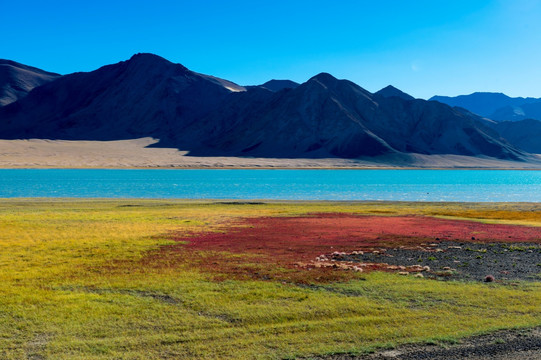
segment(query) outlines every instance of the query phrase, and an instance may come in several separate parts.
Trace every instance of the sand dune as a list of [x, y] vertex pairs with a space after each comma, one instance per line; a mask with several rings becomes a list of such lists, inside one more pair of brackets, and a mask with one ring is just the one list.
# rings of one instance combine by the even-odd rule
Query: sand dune
[[113, 141], [76, 141], [32, 139], [28, 140], [0, 140], [0, 168], [389, 168], [498, 168], [521, 169], [541, 169], [541, 154], [529, 162], [514, 162], [495, 159], [452, 155], [393, 155], [361, 159], [339, 159], [335, 158], [319, 159], [298, 159], [235, 157], [204, 157], [188, 156], [187, 152], [172, 148], [161, 148], [147, 147], [159, 141], [151, 138]]

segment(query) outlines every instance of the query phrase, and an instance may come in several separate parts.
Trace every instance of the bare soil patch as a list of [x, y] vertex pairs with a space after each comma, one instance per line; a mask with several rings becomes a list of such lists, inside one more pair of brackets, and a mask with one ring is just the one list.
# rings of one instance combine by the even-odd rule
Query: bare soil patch
[[480, 360], [536, 360], [541, 359], [541, 328], [533, 329], [511, 330], [500, 331], [489, 334], [466, 338], [455, 344], [444, 343], [440, 344], [406, 345], [392, 349], [379, 351], [372, 354], [356, 356], [352, 355], [332, 355], [324, 357], [316, 357], [312, 359], [324, 360], [414, 360], [422, 359], [439, 360], [459, 360], [463, 359]]
[[445, 241], [434, 243], [424, 247], [420, 246], [416, 249], [395, 248], [377, 252], [352, 255], [340, 256], [338, 261], [345, 261], [377, 263], [382, 263], [410, 268], [414, 266], [429, 267], [429, 271], [423, 271], [425, 277], [440, 279], [455, 279], [479, 281], [489, 281], [526, 280], [541, 281], [541, 245], [532, 243], [461, 243]]

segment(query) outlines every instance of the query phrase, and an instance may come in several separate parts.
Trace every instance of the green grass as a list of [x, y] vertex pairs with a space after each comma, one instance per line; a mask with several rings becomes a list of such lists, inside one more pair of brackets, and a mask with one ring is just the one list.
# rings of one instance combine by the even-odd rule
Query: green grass
[[285, 216], [316, 212], [347, 212], [365, 214], [394, 215], [413, 214], [477, 219], [481, 221], [495, 221], [499, 218], [508, 223], [541, 225], [538, 209], [534, 204], [502, 205], [395, 203], [270, 203], [261, 205], [227, 204], [187, 201], [117, 200], [0, 200], [0, 349], [0, 359], [44, 358], [57, 359], [274, 359], [336, 353], [360, 353], [408, 342], [452, 341], [464, 336], [512, 327], [541, 326], [541, 284], [536, 282], [511, 285], [436, 281], [374, 272], [343, 283], [305, 285], [278, 281], [235, 280], [227, 279], [219, 281], [211, 274], [201, 271], [189, 259], [165, 264], [148, 264], [144, 260], [151, 252], [173, 243], [168, 237], [173, 234], [224, 230], [229, 222], [245, 216]]

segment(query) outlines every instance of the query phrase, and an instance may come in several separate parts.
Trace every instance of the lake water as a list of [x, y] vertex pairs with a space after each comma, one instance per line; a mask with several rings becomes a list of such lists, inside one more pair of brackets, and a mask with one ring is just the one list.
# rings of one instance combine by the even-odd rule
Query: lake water
[[497, 170], [114, 170], [94, 169], [90, 170], [66, 169], [0, 169], [0, 198], [27, 197], [137, 198], [233, 199], [331, 200], [393, 200], [416, 201], [466, 201], [541, 202], [541, 171]]

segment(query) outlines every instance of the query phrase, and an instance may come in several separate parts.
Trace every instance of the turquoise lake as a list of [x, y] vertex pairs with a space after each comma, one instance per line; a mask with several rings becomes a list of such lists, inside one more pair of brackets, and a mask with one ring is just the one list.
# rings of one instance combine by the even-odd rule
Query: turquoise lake
[[125, 198], [174, 198], [197, 199], [269, 199], [292, 200], [374, 200], [486, 202], [490, 201], [513, 202], [541, 202], [541, 171], [497, 170], [116, 170], [94, 169], [89, 170], [69, 169], [0, 169], [0, 198], [29, 197]]

